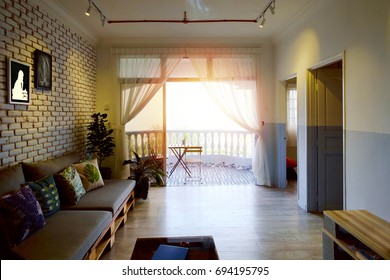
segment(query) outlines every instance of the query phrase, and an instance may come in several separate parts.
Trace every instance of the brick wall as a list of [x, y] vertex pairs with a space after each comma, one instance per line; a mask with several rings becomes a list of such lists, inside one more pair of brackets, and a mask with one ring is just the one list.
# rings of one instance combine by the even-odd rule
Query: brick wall
[[[22, 161], [35, 162], [54, 157], [75, 150], [84, 151], [85, 143], [86, 125], [95, 109], [96, 65], [96, 48], [45, 11], [30, 1], [20, 0], [0, 0], [0, 7], [0, 137], [0, 166], [8, 166]], [[7, 73], [7, 58], [13, 58], [31, 65], [31, 105], [20, 105], [8, 104]], [[52, 55], [52, 91], [43, 91], [34, 89], [34, 52], [36, 48]]]

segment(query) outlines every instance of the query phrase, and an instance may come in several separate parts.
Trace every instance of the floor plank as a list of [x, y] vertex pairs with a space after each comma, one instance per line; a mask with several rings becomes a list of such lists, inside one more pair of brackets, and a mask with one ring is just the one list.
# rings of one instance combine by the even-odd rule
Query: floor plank
[[148, 200], [138, 200], [134, 211], [129, 211], [127, 224], [117, 232], [116, 240], [112, 249], [104, 254], [103, 259], [125, 260], [130, 258], [136, 239], [140, 237], [213, 235], [220, 259], [239, 259], [250, 260], [273, 259], [277, 260], [288, 259], [300, 260], [305, 259], [322, 259], [322, 242], [321, 233], [323, 222], [323, 218], [321, 214], [308, 213], [297, 206], [296, 190], [294, 183], [285, 190], [252, 185], [195, 186], [151, 187]]

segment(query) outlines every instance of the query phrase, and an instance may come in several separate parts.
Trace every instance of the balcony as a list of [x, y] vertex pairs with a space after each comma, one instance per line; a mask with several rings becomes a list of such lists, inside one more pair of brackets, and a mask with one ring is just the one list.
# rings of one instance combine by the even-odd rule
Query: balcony
[[[142, 157], [151, 156], [153, 151], [157, 154], [163, 155], [166, 154], [166, 170], [170, 170], [176, 161], [175, 157], [170, 150], [166, 148], [170, 145], [183, 144], [183, 139], [187, 145], [198, 145], [203, 147], [202, 159], [205, 173], [204, 177], [207, 178], [207, 173], [212, 174], [212, 178], [224, 177], [226, 182], [245, 183], [253, 181], [253, 175], [251, 171], [252, 157], [254, 142], [254, 135], [244, 131], [221, 131], [215, 130], [211, 131], [189, 130], [171, 130], [166, 132], [166, 147], [164, 147], [164, 139], [162, 130], [150, 130], [148, 131], [132, 131], [126, 133], [128, 142], [129, 158], [133, 157], [132, 151], [136, 152]], [[167, 185], [179, 184], [183, 178], [180, 174], [185, 174], [179, 168], [175, 173], [176, 175], [167, 180]]]

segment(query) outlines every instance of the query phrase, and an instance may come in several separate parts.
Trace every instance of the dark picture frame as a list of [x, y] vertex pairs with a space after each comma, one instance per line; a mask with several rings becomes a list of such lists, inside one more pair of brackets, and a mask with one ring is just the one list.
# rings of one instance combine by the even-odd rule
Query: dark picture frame
[[18, 104], [27, 105], [31, 104], [31, 68], [30, 64], [24, 63], [9, 57], [8, 62], [8, 87], [9, 95], [8, 101], [12, 104]]
[[52, 86], [52, 58], [50, 54], [44, 52], [39, 50], [35, 50], [34, 55], [34, 78], [35, 88], [41, 90], [51, 90]]

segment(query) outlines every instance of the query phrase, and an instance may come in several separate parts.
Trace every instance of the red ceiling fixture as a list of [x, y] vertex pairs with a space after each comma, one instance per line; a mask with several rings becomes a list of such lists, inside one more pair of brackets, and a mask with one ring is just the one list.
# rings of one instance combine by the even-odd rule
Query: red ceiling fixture
[[106, 21], [110, 24], [113, 23], [181, 23], [185, 24], [192, 23], [207, 23], [226, 22], [245, 22], [256, 23], [257, 19], [252, 20], [236, 19], [227, 19], [207, 20], [189, 20], [187, 17], [187, 13], [185, 10], [184, 14], [184, 18], [181, 20], [130, 20], [110, 20]]
[[[213, 19], [197, 20], [189, 20], [187, 17], [187, 11], [184, 12], [184, 18], [181, 20], [147, 20], [149, 19], [141, 20], [107, 20], [107, 23], [111, 24], [124, 23], [180, 23], [184, 24], [197, 23], [216, 23], [220, 22], [253, 23], [257, 23], [261, 19], [260, 27], [263, 27], [265, 20], [265, 14], [269, 9], [272, 15], [275, 14], [275, 4], [276, 0], [270, 0], [266, 7], [262, 11], [256, 18], [252, 20], [244, 19], [219, 19], [211, 20]], [[106, 21], [106, 17], [100, 9], [96, 5], [92, 0], [88, 0], [89, 4], [88, 8], [85, 15], [89, 15], [93, 6], [100, 14], [101, 18], [102, 25], [103, 27]]]

